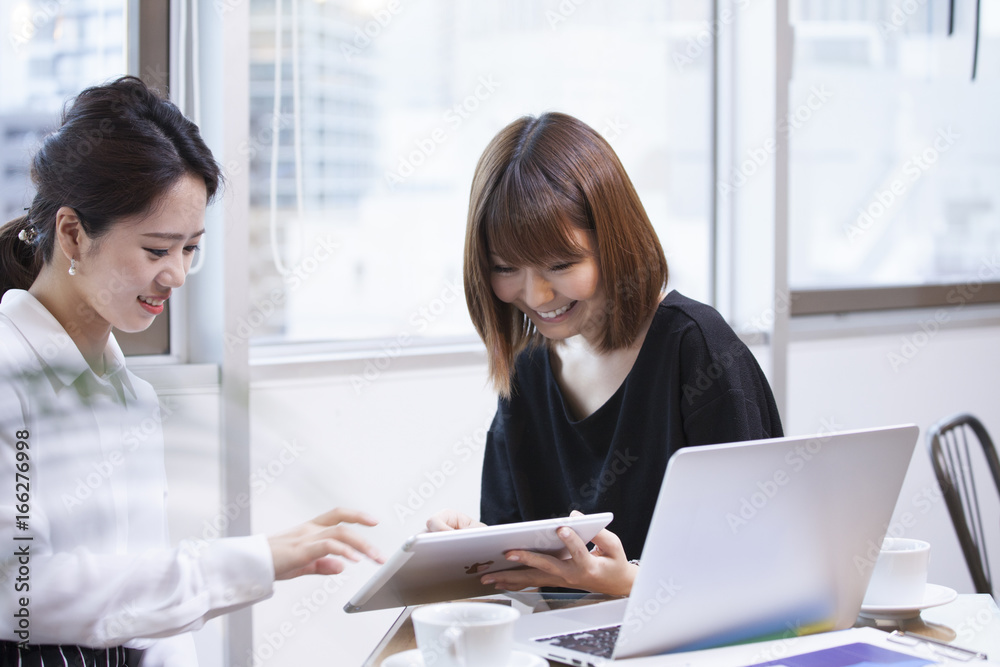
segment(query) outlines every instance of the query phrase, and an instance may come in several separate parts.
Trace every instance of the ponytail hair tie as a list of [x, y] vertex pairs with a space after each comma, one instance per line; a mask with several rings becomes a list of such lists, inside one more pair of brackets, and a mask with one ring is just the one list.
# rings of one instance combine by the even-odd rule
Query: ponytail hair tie
[[32, 225], [18, 231], [18, 239], [30, 246], [35, 244], [38, 237], [38, 233], [35, 227]]

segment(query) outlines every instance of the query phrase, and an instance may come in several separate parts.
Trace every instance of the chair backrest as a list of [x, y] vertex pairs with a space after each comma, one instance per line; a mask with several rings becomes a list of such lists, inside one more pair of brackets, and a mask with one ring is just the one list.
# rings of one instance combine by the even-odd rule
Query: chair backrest
[[985, 428], [977, 418], [968, 414], [958, 414], [943, 420], [931, 427], [927, 433], [927, 444], [933, 468], [951, 517], [977, 593], [992, 594], [992, 579], [979, 505], [979, 499], [974, 470], [970, 457], [970, 444], [977, 439], [983, 449], [996, 489], [1000, 494], [1000, 465], [995, 447]]

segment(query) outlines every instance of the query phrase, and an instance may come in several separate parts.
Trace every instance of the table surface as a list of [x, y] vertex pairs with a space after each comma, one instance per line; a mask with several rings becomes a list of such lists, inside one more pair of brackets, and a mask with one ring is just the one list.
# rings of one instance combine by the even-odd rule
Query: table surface
[[[1000, 662], [1000, 611], [991, 595], [966, 594], [945, 605], [923, 610], [917, 618], [895, 621], [860, 618], [856, 627], [873, 627], [889, 632], [898, 629], [988, 654], [991, 661]], [[364, 667], [379, 667], [386, 658], [399, 652], [417, 648], [410, 618], [411, 608], [405, 608], [364, 664]], [[677, 653], [673, 656], [662, 656], [616, 661], [616, 664], [676, 664]], [[511, 604], [531, 611], [531, 599], [523, 596], [517, 599], [502, 597], [484, 598], [483, 601], [500, 604]], [[702, 656], [710, 663], [713, 649], [686, 654], [685, 663], [697, 664]], [[584, 599], [582, 603], [598, 602], [605, 598], [595, 596]], [[550, 665], [562, 664], [550, 661]], [[581, 604], [576, 600], [571, 604]]]

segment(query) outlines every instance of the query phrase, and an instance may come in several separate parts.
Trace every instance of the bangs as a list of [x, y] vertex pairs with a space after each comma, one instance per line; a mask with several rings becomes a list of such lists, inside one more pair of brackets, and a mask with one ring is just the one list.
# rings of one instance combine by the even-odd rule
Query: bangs
[[588, 254], [589, 250], [578, 243], [572, 233], [573, 229], [592, 230], [581, 203], [560, 190], [541, 173], [523, 164], [507, 171], [493, 192], [487, 205], [483, 227], [488, 253], [494, 253], [505, 261], [520, 266], [542, 266], [557, 261], [580, 259]]

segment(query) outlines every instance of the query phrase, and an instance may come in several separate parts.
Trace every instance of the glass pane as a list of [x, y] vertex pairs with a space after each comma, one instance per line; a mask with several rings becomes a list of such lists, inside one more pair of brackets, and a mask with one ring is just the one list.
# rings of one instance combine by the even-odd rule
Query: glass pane
[[[956, 3], [952, 16], [946, 0], [865, 2], [798, 0], [791, 4], [796, 40], [790, 108], [790, 282], [797, 288], [898, 285], [1000, 279], [995, 260], [1000, 244], [1000, 129], [996, 121], [1000, 82], [1000, 1], [983, 1], [977, 78], [972, 81], [976, 3]], [[949, 19], [953, 19], [953, 33], [948, 35]]]
[[82, 89], [125, 73], [124, 47], [126, 35], [124, 18], [125, 4], [122, 0], [77, 0], [71, 3], [43, 0], [4, 2], [0, 12], [0, 60], [3, 64], [0, 71], [0, 130], [0, 216], [5, 221], [21, 215], [34, 194], [27, 176], [30, 159], [43, 136], [57, 127], [64, 102]]
[[[405, 346], [420, 337], [472, 335], [462, 289], [461, 266], [468, 195], [475, 162], [495, 132], [519, 116], [557, 109], [577, 116], [603, 133], [619, 154], [660, 234], [671, 268], [671, 285], [697, 299], [708, 300], [710, 163], [709, 146], [711, 52], [695, 40], [708, 30], [709, 3], [501, 0], [404, 2], [251, 0], [251, 135], [247, 151], [251, 162], [252, 294], [255, 342], [389, 338]], [[280, 105], [275, 115], [275, 71], [279, 71]]]
[[[35, 195], [29, 176], [30, 161], [44, 137], [58, 127], [62, 110], [66, 102], [86, 87], [102, 83], [126, 73], [125, 51], [126, 35], [124, 0], [78, 0], [67, 2], [17, 0], [0, 4], [0, 92], [0, 223], [21, 216]], [[143, 334], [116, 335], [126, 354], [149, 354], [165, 352], [168, 346], [166, 319]]]

